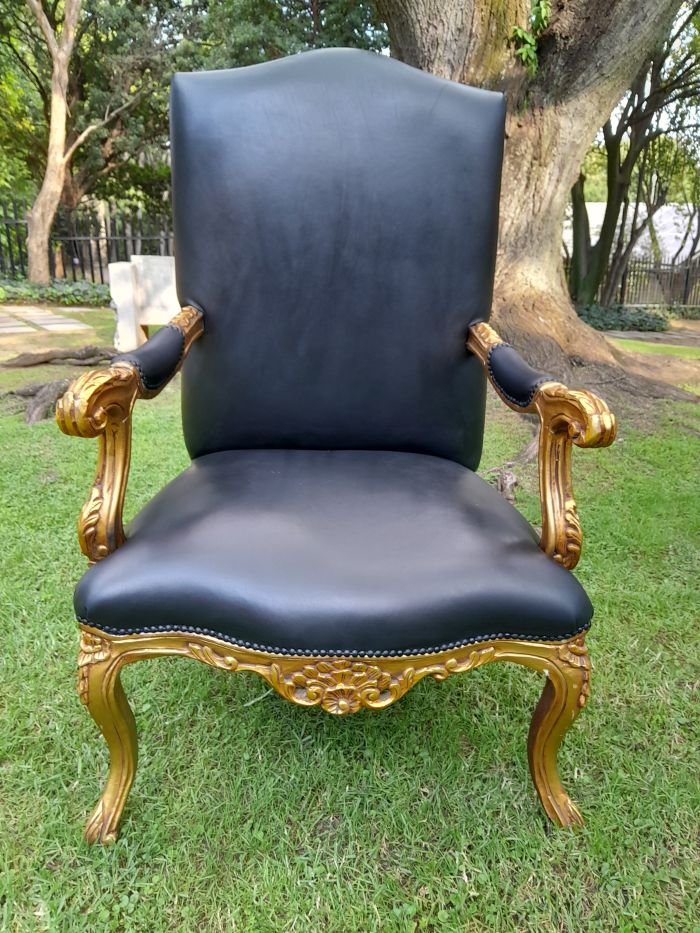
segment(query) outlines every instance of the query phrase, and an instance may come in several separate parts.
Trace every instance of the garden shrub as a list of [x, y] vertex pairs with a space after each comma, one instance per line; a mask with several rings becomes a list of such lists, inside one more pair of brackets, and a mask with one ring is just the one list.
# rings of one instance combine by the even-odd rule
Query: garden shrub
[[0, 301], [20, 303], [49, 303], [63, 305], [108, 306], [110, 301], [109, 287], [105, 284], [95, 284], [91, 282], [55, 279], [47, 286], [31, 283], [24, 279], [0, 279]]
[[668, 316], [671, 318], [685, 320], [700, 320], [700, 305], [673, 305], [668, 308]]
[[603, 306], [596, 304], [578, 307], [577, 312], [580, 318], [597, 330], [638, 331], [668, 331], [668, 321], [665, 313], [658, 309], [647, 307], [643, 308], [620, 305]]

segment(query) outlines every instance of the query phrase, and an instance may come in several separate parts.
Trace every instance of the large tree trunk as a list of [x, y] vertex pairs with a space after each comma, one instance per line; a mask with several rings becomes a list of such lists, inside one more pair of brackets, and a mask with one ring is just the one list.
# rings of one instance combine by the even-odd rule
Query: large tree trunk
[[379, 8], [389, 27], [393, 55], [415, 66], [453, 80], [506, 92], [508, 108], [502, 190], [499, 250], [494, 301], [495, 326], [535, 362], [559, 376], [581, 361], [610, 364], [617, 362], [609, 343], [577, 318], [566, 288], [561, 252], [562, 229], [567, 201], [590, 143], [634, 77], [650, 50], [667, 28], [680, 2], [671, 0], [554, 0], [550, 24], [538, 40], [539, 71], [531, 77], [516, 60], [510, 41], [514, 27], [528, 28], [530, 0], [378, 0]]
[[67, 100], [70, 63], [75, 39], [76, 26], [80, 15], [82, 0], [65, 0], [60, 33], [56, 31], [56, 4], [44, 6], [42, 0], [26, 0], [42, 33], [52, 63], [51, 94], [48, 149], [45, 173], [40, 191], [28, 215], [28, 239], [27, 243], [29, 280], [39, 284], [48, 284], [50, 279], [49, 254], [50, 231], [60, 199], [67, 165], [72, 154], [71, 150], [66, 151], [66, 140], [68, 108]]
[[29, 281], [40, 284], [48, 284], [50, 280], [49, 251], [50, 232], [63, 189], [65, 170], [64, 153], [65, 149], [67, 108], [66, 99], [68, 65], [59, 54], [53, 64], [51, 87], [51, 111], [46, 168], [41, 188], [27, 216], [28, 226], [27, 248]]

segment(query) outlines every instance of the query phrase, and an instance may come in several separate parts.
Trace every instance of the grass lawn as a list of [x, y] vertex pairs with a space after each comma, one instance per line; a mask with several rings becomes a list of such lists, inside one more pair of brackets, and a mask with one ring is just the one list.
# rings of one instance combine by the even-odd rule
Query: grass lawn
[[[552, 831], [543, 817], [528, 775], [524, 745], [531, 712], [543, 685], [535, 673], [498, 664], [440, 683], [424, 681], [388, 711], [339, 719], [286, 704], [252, 674], [232, 675], [178, 659], [136, 664], [123, 675], [140, 731], [140, 767], [116, 846], [89, 848], [81, 839], [82, 826], [106, 777], [106, 748], [73, 689], [78, 634], [72, 616], [71, 590], [85, 566], [75, 539], [75, 521], [95, 464], [95, 443], [62, 436], [52, 422], [28, 428], [18, 416], [0, 416], [2, 556], [0, 637], [0, 929], [8, 931], [299, 931], [321, 933], [384, 931], [691, 931], [700, 929], [700, 752], [699, 525], [698, 416], [693, 406], [660, 404], [653, 434], [643, 434], [623, 421], [620, 441], [610, 450], [576, 452], [577, 489], [585, 536], [579, 574], [597, 609], [590, 640], [594, 671], [592, 699], [568, 736], [560, 757], [561, 775], [587, 820], [582, 832]], [[136, 409], [134, 457], [127, 511], [132, 514], [187, 462], [179, 427], [178, 386]], [[529, 435], [525, 422], [491, 402], [484, 470], [516, 453]], [[534, 466], [524, 471], [517, 503], [531, 519], [537, 517]]]
[[674, 356], [694, 360], [700, 360], [700, 347], [663, 343], [656, 343], [648, 341], [631, 339], [611, 338], [607, 338], [614, 344], [622, 349], [631, 351], [661, 355]]

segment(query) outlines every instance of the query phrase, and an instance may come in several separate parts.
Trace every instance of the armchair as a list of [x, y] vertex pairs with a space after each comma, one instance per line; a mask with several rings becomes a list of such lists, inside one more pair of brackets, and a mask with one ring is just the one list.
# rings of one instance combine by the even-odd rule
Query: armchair
[[[450, 83], [369, 52], [325, 50], [237, 70], [176, 76], [171, 91], [171, 123], [178, 292], [184, 311], [141, 347], [78, 379], [58, 403], [57, 422], [65, 433], [99, 438], [98, 471], [79, 520], [79, 541], [91, 565], [77, 586], [74, 601], [80, 629], [78, 693], [109, 744], [108, 782], [85, 828], [88, 841], [113, 842], [136, 770], [137, 730], [119, 678], [125, 664], [175, 654], [228, 671], [253, 671], [290, 702], [339, 715], [388, 707], [426, 676], [439, 680], [502, 659], [544, 672], [547, 682], [531, 723], [527, 749], [533, 781], [547, 815], [562, 827], [582, 821], [558, 777], [556, 756], [560, 741], [589, 696], [590, 664], [584, 639], [593, 609], [571, 571], [580, 553], [581, 535], [571, 484], [571, 446], [606, 446], [615, 438], [615, 419], [601, 400], [534, 372], [487, 325], [493, 279], [504, 118], [502, 95]], [[153, 397], [181, 367], [184, 436], [193, 464], [142, 509], [125, 534], [121, 516], [129, 465], [131, 412], [136, 399]], [[475, 472], [481, 453], [486, 377], [508, 406], [539, 415], [542, 537]]]

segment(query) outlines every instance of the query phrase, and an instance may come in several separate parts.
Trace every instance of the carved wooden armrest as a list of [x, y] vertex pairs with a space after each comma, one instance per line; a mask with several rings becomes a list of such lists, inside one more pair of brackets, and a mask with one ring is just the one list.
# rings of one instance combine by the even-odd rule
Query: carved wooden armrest
[[137, 398], [151, 398], [156, 396], [179, 369], [191, 345], [203, 333], [204, 323], [201, 311], [188, 306], [136, 351], [115, 357], [109, 368], [91, 371], [77, 378], [57, 402], [56, 419], [61, 430], [68, 435], [99, 438], [98, 461], [93, 486], [81, 510], [78, 522], [78, 534], [81, 550], [92, 563], [103, 558], [125, 542], [122, 520], [122, 512], [130, 462], [132, 409]]
[[507, 405], [517, 411], [538, 414], [540, 421], [539, 450], [539, 476], [542, 524], [540, 546], [544, 552], [568, 569], [574, 569], [580, 557], [582, 534], [574, 497], [571, 474], [571, 447], [606, 447], [612, 443], [616, 434], [616, 419], [604, 401], [591, 392], [572, 389], [531, 369], [498, 335], [487, 323], [480, 323], [470, 327], [467, 346], [481, 361], [495, 390]]

